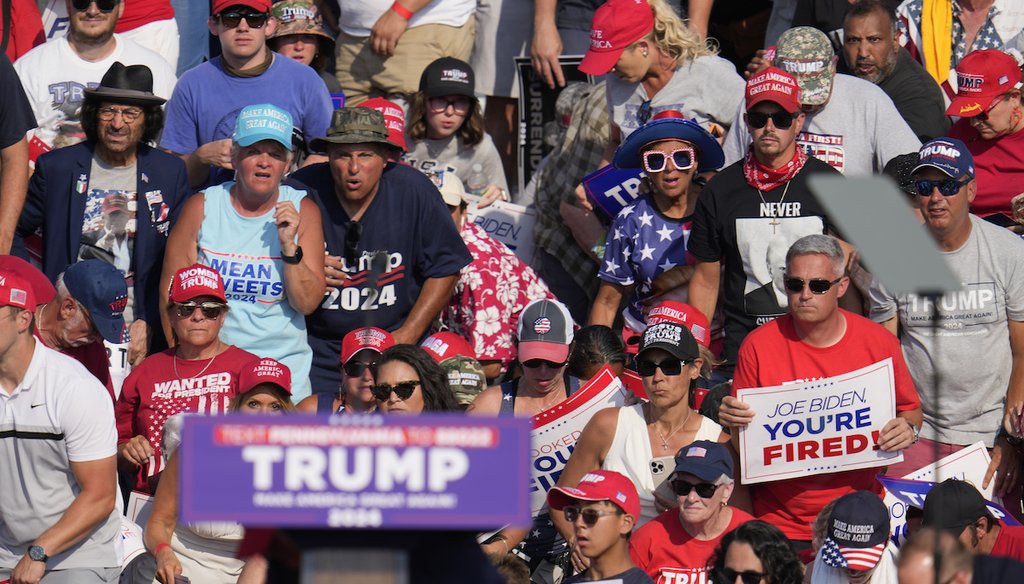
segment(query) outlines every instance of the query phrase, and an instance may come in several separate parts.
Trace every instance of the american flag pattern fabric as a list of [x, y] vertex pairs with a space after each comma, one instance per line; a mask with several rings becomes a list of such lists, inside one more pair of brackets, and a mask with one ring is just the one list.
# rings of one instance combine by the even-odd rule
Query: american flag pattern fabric
[[822, 559], [830, 566], [837, 568], [848, 568], [856, 570], [870, 570], [878, 563], [885, 549], [885, 542], [875, 546], [864, 548], [841, 547], [830, 537], [825, 540], [821, 549]]

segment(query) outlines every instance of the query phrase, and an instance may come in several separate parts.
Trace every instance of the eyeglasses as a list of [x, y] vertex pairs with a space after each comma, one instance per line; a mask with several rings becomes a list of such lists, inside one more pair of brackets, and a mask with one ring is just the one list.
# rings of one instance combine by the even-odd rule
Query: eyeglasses
[[650, 150], [643, 153], [642, 160], [644, 169], [649, 173], [659, 173], [667, 169], [669, 158], [676, 169], [684, 171], [688, 170], [693, 167], [695, 159], [695, 152], [693, 148], [686, 147], [674, 149], [669, 154], [662, 151]]
[[346, 226], [345, 249], [345, 259], [350, 268], [356, 261], [356, 256], [361, 238], [363, 229], [363, 225], [355, 221], [350, 221]]
[[400, 381], [394, 385], [386, 384], [376, 384], [370, 387], [375, 400], [381, 401], [385, 401], [389, 399], [391, 394], [394, 393], [398, 396], [400, 400], [404, 401], [410, 398], [414, 392], [416, 387], [420, 385], [420, 381], [416, 380]]
[[352, 360], [346, 363], [342, 367], [348, 377], [355, 378], [361, 378], [366, 370], [372, 367], [376, 362], [367, 362]]
[[602, 517], [610, 515], [619, 515], [622, 511], [611, 511], [601, 510], [590, 507], [582, 509], [576, 506], [565, 506], [562, 510], [567, 521], [574, 524], [577, 518], [582, 517], [584, 524], [589, 527], [594, 526], [599, 520]]
[[181, 318], [187, 318], [193, 315], [197, 308], [201, 310], [203, 316], [208, 319], [215, 320], [219, 317], [227, 305], [223, 303], [215, 302], [206, 302], [202, 303], [190, 302], [184, 303], [175, 303], [176, 314]]
[[794, 121], [797, 116], [787, 112], [775, 112], [770, 114], [762, 112], [747, 112], [747, 121], [752, 128], [757, 129], [764, 128], [770, 118], [775, 127], [779, 129], [787, 129], [791, 127]]
[[705, 499], [713, 497], [719, 485], [711, 483], [696, 483], [696, 484], [681, 480], [676, 480], [671, 484], [676, 495], [682, 497], [688, 496], [691, 490], [696, 490], [698, 496]]
[[920, 196], [931, 196], [934, 188], [939, 188], [939, 193], [946, 197], [956, 195], [971, 179], [961, 181], [951, 178], [938, 180], [918, 180], [914, 182], [917, 194]]
[[716, 571], [715, 582], [720, 582], [724, 584], [734, 584], [738, 576], [744, 584], [758, 584], [764, 579], [764, 574], [750, 570], [739, 572], [730, 568], [724, 567]]
[[656, 362], [644, 359], [639, 359], [636, 363], [638, 373], [643, 377], [653, 376], [656, 369], [660, 369], [664, 375], [670, 376], [679, 375], [684, 367], [688, 362], [683, 360], [675, 359], [666, 359], [660, 362]]
[[131, 123], [137, 120], [143, 113], [143, 109], [131, 107], [119, 109], [111, 107], [102, 107], [98, 109], [98, 116], [101, 121], [112, 121], [116, 115], [120, 114], [123, 120], [128, 123]]
[[471, 103], [468, 97], [456, 97], [452, 99], [441, 97], [432, 97], [427, 100], [427, 104], [430, 110], [434, 113], [441, 113], [447, 110], [450, 105], [453, 108], [454, 112], [460, 114], [464, 114], [469, 111]]
[[637, 118], [639, 125], [644, 125], [651, 119], [653, 111], [652, 112], [651, 100], [644, 100], [641, 104], [637, 112]]
[[97, 7], [101, 12], [108, 13], [113, 11], [121, 0], [72, 0], [71, 4], [74, 9], [78, 11], [84, 11], [88, 9], [91, 4], [95, 3]]
[[249, 27], [258, 29], [263, 27], [270, 16], [266, 13], [246, 12], [224, 12], [215, 16], [224, 27], [230, 29], [238, 27], [243, 18]]
[[544, 366], [550, 369], [559, 369], [563, 367], [567, 364], [567, 361], [559, 363], [543, 359], [530, 359], [532, 360], [523, 361], [522, 365], [527, 368], [534, 369]]
[[[818, 295], [824, 294], [830, 290], [832, 286], [840, 282], [843, 278], [842, 276], [831, 281], [823, 279], [812, 279], [805, 282], [812, 293]], [[785, 288], [792, 293], [800, 293], [804, 290], [805, 280], [794, 277], [785, 277], [784, 282]]]

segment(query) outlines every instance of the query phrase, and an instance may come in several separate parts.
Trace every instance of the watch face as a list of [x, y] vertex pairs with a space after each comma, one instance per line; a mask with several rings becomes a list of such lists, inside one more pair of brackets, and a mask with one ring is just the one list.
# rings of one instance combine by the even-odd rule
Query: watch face
[[34, 561], [45, 561], [47, 557], [43, 548], [39, 546], [33, 545], [28, 548], [28, 554], [30, 558]]

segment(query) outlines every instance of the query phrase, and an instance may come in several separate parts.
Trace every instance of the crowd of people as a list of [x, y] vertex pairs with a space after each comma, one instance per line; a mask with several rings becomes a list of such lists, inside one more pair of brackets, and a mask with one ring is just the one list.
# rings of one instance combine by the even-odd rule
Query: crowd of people
[[[236, 523], [194, 524], [178, 520], [183, 418], [229, 414], [518, 416], [538, 420], [599, 380], [622, 383], [624, 400], [588, 415], [531, 525], [496, 525], [471, 543], [455, 537], [461, 560], [431, 567], [457, 581], [533, 583], [816, 584], [1015, 582], [1024, 567], [1024, 241], [1024, 9], [1003, 0], [776, 0], [762, 49], [748, 62], [729, 62], [708, 32], [726, 0], [215, 0], [197, 3], [168, 0], [3, 0], [0, 93], [0, 584], [285, 582], [295, 575], [297, 542]], [[835, 379], [884, 365], [889, 385], [866, 388], [890, 407], [866, 446], [894, 463], [846, 470], [826, 464], [774, 480], [752, 480], [743, 438], [775, 416], [748, 403], [753, 390]], [[831, 214], [815, 189], [820, 178], [890, 176], [910, 230], [918, 223], [962, 289], [909, 293], [873, 274], [851, 240], [857, 229]], [[523, 185], [517, 158], [516, 56], [529, 56], [536, 76], [559, 95], [547, 156]], [[988, 466], [963, 480], [941, 480], [897, 518], [879, 476], [903, 478], [979, 443]], [[530, 255], [511, 249], [475, 219], [505, 207], [535, 214]], [[638, 183], [618, 213], [609, 213], [588, 175], [609, 166]], [[566, 83], [561, 55], [577, 55], [590, 83]], [[131, 494], [152, 502], [144, 519], [125, 515]], [[121, 539], [137, 532], [146, 552], [125, 557]], [[899, 257], [901, 233], [874, 232]]]

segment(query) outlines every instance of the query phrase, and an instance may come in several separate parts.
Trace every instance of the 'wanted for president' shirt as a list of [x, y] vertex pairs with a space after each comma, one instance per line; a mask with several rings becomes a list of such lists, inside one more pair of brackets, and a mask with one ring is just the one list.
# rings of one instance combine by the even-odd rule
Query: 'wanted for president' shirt
[[819, 160], [809, 157], [804, 167], [789, 184], [759, 193], [757, 189], [750, 187], [744, 179], [742, 161], [729, 166], [711, 180], [699, 195], [687, 248], [697, 261], [712, 262], [720, 261], [724, 264], [723, 303], [725, 341], [722, 356], [728, 364], [734, 363], [741, 342], [750, 331], [787, 312], [788, 301], [782, 282], [787, 251], [796, 240], [806, 235], [827, 233], [830, 228], [824, 209], [808, 188], [807, 178], [815, 174], [836, 174], [835, 170]]

